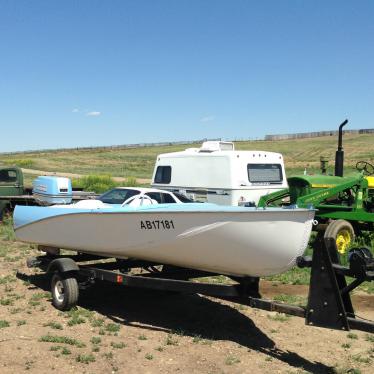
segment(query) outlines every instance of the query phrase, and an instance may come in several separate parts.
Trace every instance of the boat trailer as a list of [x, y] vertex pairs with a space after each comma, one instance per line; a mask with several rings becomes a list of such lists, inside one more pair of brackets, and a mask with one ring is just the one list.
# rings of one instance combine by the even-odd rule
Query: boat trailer
[[[106, 281], [129, 287], [134, 287], [194, 294], [200, 294], [234, 302], [263, 310], [283, 313], [304, 318], [307, 325], [347, 331], [353, 329], [374, 333], [374, 321], [358, 318], [355, 314], [351, 300], [350, 293], [364, 281], [374, 281], [374, 259], [370, 251], [365, 247], [351, 249], [348, 266], [340, 266], [335, 240], [319, 235], [316, 239], [311, 257], [298, 257], [297, 266], [311, 268], [311, 274], [307, 306], [303, 307], [262, 299], [259, 293], [259, 278], [251, 277], [242, 278], [236, 277], [230, 277], [236, 284], [226, 285], [198, 282], [198, 278], [219, 275], [212, 273], [131, 259], [108, 262], [104, 262], [102, 257], [83, 254], [68, 256], [47, 254], [42, 256], [29, 258], [27, 262], [28, 267], [38, 267], [51, 275], [51, 286], [53, 305], [60, 310], [69, 310], [77, 304], [80, 289], [85, 289], [98, 281]], [[138, 268], [142, 268], [144, 272], [134, 274], [132, 270]], [[352, 282], [347, 284], [346, 277], [353, 278]]]

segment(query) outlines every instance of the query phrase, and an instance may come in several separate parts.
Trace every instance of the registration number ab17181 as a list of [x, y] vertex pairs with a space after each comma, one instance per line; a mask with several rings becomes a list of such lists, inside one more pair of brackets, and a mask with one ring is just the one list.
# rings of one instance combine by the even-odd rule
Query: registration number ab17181
[[141, 225], [140, 225], [142, 230], [159, 230], [165, 229], [163, 230], [175, 229], [174, 224], [172, 220], [141, 220]]

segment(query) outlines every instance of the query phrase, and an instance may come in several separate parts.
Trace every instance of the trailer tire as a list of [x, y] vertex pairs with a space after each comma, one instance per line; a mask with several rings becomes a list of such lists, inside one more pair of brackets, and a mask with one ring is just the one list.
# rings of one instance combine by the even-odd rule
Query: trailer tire
[[352, 243], [355, 237], [355, 233], [352, 225], [348, 221], [341, 219], [335, 220], [330, 223], [327, 228], [324, 235], [325, 238], [329, 237], [334, 239], [336, 243], [337, 250], [339, 255], [347, 255], [349, 247]]
[[55, 307], [60, 310], [63, 311], [69, 310], [76, 305], [78, 300], [79, 294], [79, 289], [77, 279], [71, 274], [66, 274], [58, 272], [54, 272], [52, 276], [51, 282], [52, 302]]

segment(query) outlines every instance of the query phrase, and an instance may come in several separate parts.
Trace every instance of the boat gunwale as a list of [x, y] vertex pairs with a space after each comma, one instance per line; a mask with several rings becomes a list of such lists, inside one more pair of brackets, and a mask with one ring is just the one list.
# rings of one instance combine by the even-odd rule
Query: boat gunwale
[[[166, 214], [164, 213], [175, 214], [188, 213], [192, 214], [199, 213], [199, 214], [206, 213], [213, 213], [236, 214], [261, 213], [276, 213], [295, 212], [299, 213], [308, 212], [310, 213], [315, 212], [315, 209], [299, 208], [289, 208], [291, 209], [283, 208], [264, 208], [255, 208], [255, 209], [246, 211], [244, 210], [236, 210], [232, 211], [228, 210], [227, 211], [223, 210], [222, 211], [216, 210], [195, 210], [197, 211], [189, 210], [175, 210], [175, 211], [164, 209], [166, 210], [144, 210], [122, 211], [117, 211], [93, 210], [73, 212], [68, 212], [64, 214], [59, 214], [53, 215], [46, 217], [41, 218], [34, 221], [23, 224], [16, 227], [13, 224], [14, 231], [46, 220], [58, 217], [62, 217], [74, 215], [85, 215], [95, 213], [93, 214], [108, 215], [125, 214], [125, 215], [137, 213], [138, 214]], [[309, 214], [306, 220], [311, 220], [310, 214]]]

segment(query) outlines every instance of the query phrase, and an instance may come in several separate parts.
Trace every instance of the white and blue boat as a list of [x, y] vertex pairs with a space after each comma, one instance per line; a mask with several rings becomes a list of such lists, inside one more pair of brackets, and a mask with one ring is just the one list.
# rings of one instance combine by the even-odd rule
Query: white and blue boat
[[261, 209], [196, 203], [186, 204], [161, 204], [133, 206], [129, 205], [112, 205], [97, 201], [89, 201], [70, 205], [45, 207], [29, 206], [17, 206], [14, 212], [14, 226], [16, 237], [20, 241], [37, 244], [51, 250], [66, 249], [113, 258], [133, 258], [236, 276], [264, 276], [282, 273], [294, 265], [297, 257], [303, 254], [310, 236], [314, 214], [314, 210], [274, 208]]

